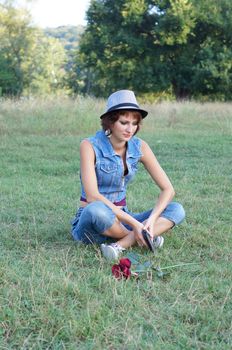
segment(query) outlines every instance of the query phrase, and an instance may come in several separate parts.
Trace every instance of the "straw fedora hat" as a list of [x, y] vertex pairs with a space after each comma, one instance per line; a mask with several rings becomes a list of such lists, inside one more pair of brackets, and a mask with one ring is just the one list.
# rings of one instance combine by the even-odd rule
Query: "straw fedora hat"
[[134, 92], [130, 90], [119, 90], [110, 95], [107, 101], [107, 108], [105, 113], [100, 116], [100, 118], [103, 118], [110, 114], [110, 113], [114, 111], [125, 110], [134, 110], [140, 112], [142, 116], [143, 119], [147, 116], [148, 112], [140, 108], [137, 102]]

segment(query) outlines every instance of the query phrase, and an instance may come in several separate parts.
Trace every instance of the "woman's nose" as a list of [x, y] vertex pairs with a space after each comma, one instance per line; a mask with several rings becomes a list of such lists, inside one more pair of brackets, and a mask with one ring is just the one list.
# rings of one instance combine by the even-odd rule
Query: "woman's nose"
[[133, 128], [132, 124], [127, 124], [127, 131], [130, 131], [128, 132], [132, 131], [132, 126]]

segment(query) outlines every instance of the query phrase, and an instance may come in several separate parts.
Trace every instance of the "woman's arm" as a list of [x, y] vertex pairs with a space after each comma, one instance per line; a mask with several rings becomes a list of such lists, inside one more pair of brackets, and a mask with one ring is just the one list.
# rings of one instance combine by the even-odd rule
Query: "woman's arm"
[[151, 214], [144, 227], [144, 228], [149, 230], [150, 234], [153, 236], [153, 225], [158, 218], [162, 212], [167, 206], [174, 196], [175, 194], [174, 189], [168, 177], [160, 165], [155, 156], [153, 152], [149, 146], [145, 141], [142, 141], [142, 152], [143, 156], [141, 157], [141, 161], [146, 169], [160, 189], [161, 191], [158, 199]]
[[[91, 144], [88, 140], [84, 140], [81, 142], [80, 149], [81, 175], [82, 181], [86, 195], [87, 202], [90, 203], [94, 201], [100, 200], [101, 201], [111, 208], [120, 222], [123, 222], [131, 226], [136, 233], [140, 233], [144, 225], [139, 222], [116, 206], [114, 204], [101, 194], [99, 193], [96, 175], [95, 168], [95, 153]], [[141, 245], [144, 244], [143, 240], [142, 235], [139, 235]]]

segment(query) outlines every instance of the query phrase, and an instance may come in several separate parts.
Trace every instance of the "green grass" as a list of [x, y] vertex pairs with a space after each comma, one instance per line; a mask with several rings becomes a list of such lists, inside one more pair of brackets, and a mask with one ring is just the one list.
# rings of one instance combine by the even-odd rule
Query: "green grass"
[[[142, 275], [139, 280], [117, 281], [111, 275], [111, 265], [102, 258], [98, 247], [79, 245], [73, 242], [70, 235], [70, 220], [74, 216], [79, 196], [79, 143], [82, 138], [94, 133], [99, 127], [99, 115], [105, 110], [104, 101], [80, 98], [74, 101], [66, 98], [44, 100], [14, 101], [1, 101], [0, 112], [1, 201], [0, 248], [0, 349], [163, 349], [167, 350], [178, 349], [232, 349], [231, 302], [231, 255], [232, 141], [232, 104], [165, 103], [146, 106], [151, 114], [145, 121], [139, 135], [148, 141], [172, 181], [176, 191], [176, 200], [182, 202], [187, 212], [186, 221], [166, 237], [164, 248], [154, 256], [145, 250], [133, 249], [142, 261], [151, 260], [155, 265], [165, 266], [193, 262], [197, 264], [172, 269], [169, 277], [163, 280], [158, 278], [155, 273]], [[158, 191], [141, 167], [136, 180], [130, 187], [128, 193], [128, 201], [130, 209], [138, 211], [152, 207]]]

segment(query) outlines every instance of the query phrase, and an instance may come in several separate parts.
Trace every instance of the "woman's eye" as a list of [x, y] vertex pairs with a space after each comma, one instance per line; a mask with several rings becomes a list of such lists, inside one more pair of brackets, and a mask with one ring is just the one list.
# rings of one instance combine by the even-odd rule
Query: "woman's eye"
[[[126, 121], [120, 121], [121, 125], [126, 125], [129, 123]], [[131, 125], [134, 126], [138, 126], [138, 122], [135, 122]]]

